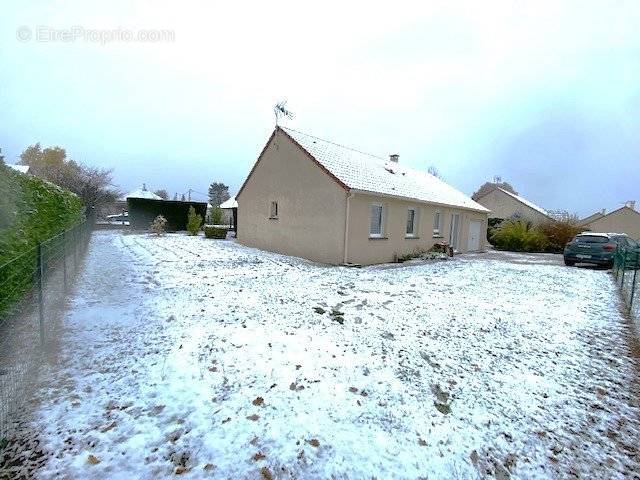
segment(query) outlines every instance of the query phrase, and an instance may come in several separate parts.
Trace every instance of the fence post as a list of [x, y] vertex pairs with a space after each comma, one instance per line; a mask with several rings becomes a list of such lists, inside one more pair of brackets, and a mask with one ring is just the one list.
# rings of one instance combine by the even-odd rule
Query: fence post
[[634, 296], [636, 284], [637, 273], [639, 266], [639, 264], [640, 252], [636, 251], [633, 279], [630, 298], [629, 307], [629, 312], [632, 312]]
[[623, 252], [622, 257], [622, 273], [620, 285], [623, 292], [623, 298], [624, 296], [624, 279], [625, 275], [626, 259], [626, 252]]
[[39, 329], [41, 345], [44, 347], [45, 340], [44, 317], [43, 283], [44, 271], [44, 266], [42, 252], [42, 243], [37, 243], [37, 262], [36, 279], [38, 295], [39, 321]]
[[67, 231], [63, 230], [62, 235], [63, 267], [63, 277], [64, 291], [67, 292], [67, 261], [66, 240], [67, 242], [66, 236], [66, 232]]
[[78, 257], [77, 246], [78, 238], [77, 240], [78, 235], [77, 234], [77, 225], [73, 230], [73, 237], [74, 257], [74, 271], [77, 275], [78, 269]]

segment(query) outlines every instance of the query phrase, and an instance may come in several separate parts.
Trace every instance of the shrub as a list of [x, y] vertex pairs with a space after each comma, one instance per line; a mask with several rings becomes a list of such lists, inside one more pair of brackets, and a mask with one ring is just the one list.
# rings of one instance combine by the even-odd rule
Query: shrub
[[222, 218], [223, 214], [222, 209], [218, 206], [214, 206], [211, 211], [210, 218], [210, 220], [211, 224], [216, 225], [221, 225], [222, 223]]
[[572, 218], [561, 220], [550, 220], [542, 224], [537, 228], [547, 237], [548, 241], [547, 250], [551, 252], [558, 253], [563, 251], [565, 245], [577, 234], [584, 230], [577, 225], [577, 220]]
[[219, 228], [211, 225], [206, 225], [204, 228], [204, 233], [206, 238], [215, 239], [226, 239], [227, 234], [227, 230], [223, 228]]
[[150, 225], [150, 231], [155, 234], [159, 236], [163, 235], [166, 231], [167, 223], [168, 223], [165, 217], [159, 214], [153, 221]]
[[433, 260], [447, 259], [448, 255], [449, 256], [447, 252], [434, 247], [428, 250], [417, 248], [410, 252], [402, 254], [396, 254], [396, 262], [401, 263], [412, 259]]
[[31, 287], [33, 279], [32, 273], [36, 264], [36, 255], [34, 246], [82, 222], [85, 218], [82, 203], [75, 194], [33, 176], [19, 173], [0, 163], [0, 266], [0, 315], [20, 299], [25, 292]]
[[192, 205], [189, 209], [187, 220], [187, 230], [190, 235], [197, 235], [197, 234], [201, 227], [203, 222], [202, 216], [196, 214], [195, 208]]
[[527, 221], [521, 220], [506, 220], [496, 227], [491, 237], [491, 241], [496, 248], [503, 250], [531, 252], [534, 251], [544, 251], [548, 244], [548, 240], [545, 234], [540, 230]]

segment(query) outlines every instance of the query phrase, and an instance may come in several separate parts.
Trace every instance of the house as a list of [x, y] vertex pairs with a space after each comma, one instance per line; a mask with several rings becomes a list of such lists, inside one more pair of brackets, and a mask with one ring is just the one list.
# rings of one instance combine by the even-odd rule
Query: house
[[624, 206], [609, 213], [604, 210], [595, 213], [580, 222], [580, 226], [585, 229], [596, 232], [606, 232], [625, 233], [633, 239], [640, 240], [640, 213], [636, 210], [634, 201], [629, 201]]
[[522, 197], [499, 187], [496, 187], [480, 197], [476, 197], [476, 202], [485, 207], [491, 211], [490, 218], [505, 219], [515, 217], [520, 217], [528, 220], [534, 223], [542, 223], [546, 221], [552, 220], [551, 215], [545, 210]]
[[402, 166], [397, 155], [391, 155], [389, 160], [371, 155], [287, 128], [276, 127], [236, 196], [238, 206], [237, 241], [246, 245], [330, 264], [374, 264], [394, 261], [398, 255], [431, 248], [435, 243], [449, 243], [459, 252], [484, 251], [488, 210], [457, 190], [430, 174]]

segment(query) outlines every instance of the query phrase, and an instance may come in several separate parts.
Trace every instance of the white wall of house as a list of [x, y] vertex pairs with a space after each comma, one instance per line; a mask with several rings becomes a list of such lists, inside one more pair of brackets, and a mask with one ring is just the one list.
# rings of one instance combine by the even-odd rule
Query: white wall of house
[[640, 213], [628, 207], [624, 207], [582, 226], [587, 230], [598, 232], [605, 232], [625, 233], [630, 237], [636, 240], [640, 240]]
[[[456, 250], [460, 252], [469, 252], [470, 222], [475, 221], [480, 223], [476, 233], [477, 241], [471, 245], [473, 251], [483, 251], [486, 247], [487, 214], [451, 207], [366, 194], [355, 194], [349, 200], [349, 227], [347, 257], [348, 263], [371, 264], [394, 261], [397, 256], [419, 250], [427, 250], [437, 243], [449, 243], [451, 239], [452, 215], [458, 215], [458, 229]], [[380, 235], [371, 231], [372, 206], [382, 205], [382, 226]], [[413, 229], [408, 228], [409, 215], [414, 216]], [[439, 226], [435, 228], [436, 214], [438, 214]], [[413, 234], [407, 234], [408, 229], [413, 230]], [[414, 213], [409, 214], [410, 208]]]
[[[276, 131], [263, 152], [252, 173], [238, 196], [238, 222], [237, 239], [241, 244], [300, 257], [324, 263], [339, 264], [343, 261], [346, 191], [329, 176], [302, 150], [280, 131]], [[272, 210], [274, 201], [277, 205], [277, 216]]]

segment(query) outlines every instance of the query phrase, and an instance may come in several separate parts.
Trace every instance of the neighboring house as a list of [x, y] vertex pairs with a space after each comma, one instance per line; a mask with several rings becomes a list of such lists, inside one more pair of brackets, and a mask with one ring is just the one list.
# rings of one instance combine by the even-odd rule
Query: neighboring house
[[487, 208], [491, 211], [490, 218], [506, 219], [513, 217], [519, 217], [524, 218], [534, 223], [540, 223], [553, 219], [547, 211], [522, 197], [506, 190], [498, 187], [480, 197], [476, 198], [477, 203]]
[[630, 237], [636, 240], [640, 240], [640, 213], [635, 208], [635, 202], [627, 202], [626, 205], [607, 214], [604, 210], [596, 213], [584, 219], [580, 222], [580, 226], [586, 230], [607, 233], [611, 232], [620, 233], [625, 233]]
[[449, 185], [429, 174], [402, 166], [396, 154], [388, 160], [335, 144], [288, 128], [276, 127], [236, 197], [238, 205], [237, 237], [239, 242], [251, 246], [331, 264], [374, 264], [394, 261], [397, 256], [421, 249], [425, 250], [437, 243], [449, 243], [460, 252], [485, 250], [488, 210]]

